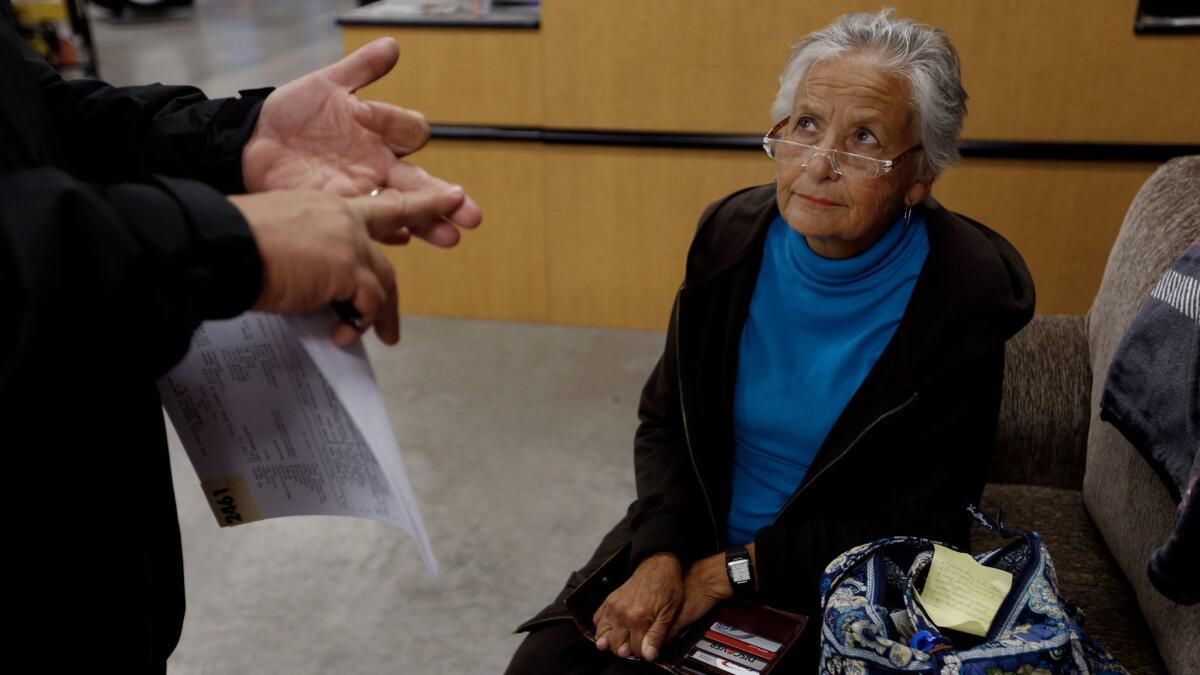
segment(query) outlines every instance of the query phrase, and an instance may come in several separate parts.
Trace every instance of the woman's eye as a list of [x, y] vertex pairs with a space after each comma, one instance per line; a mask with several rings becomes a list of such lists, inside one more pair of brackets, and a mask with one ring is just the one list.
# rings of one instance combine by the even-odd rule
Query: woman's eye
[[859, 130], [855, 135], [855, 140], [861, 144], [877, 144], [877, 140], [871, 132], [866, 130]]
[[797, 119], [795, 126], [795, 129], [799, 131], [810, 131], [815, 129], [815, 121], [811, 118], [806, 116], [802, 116]]

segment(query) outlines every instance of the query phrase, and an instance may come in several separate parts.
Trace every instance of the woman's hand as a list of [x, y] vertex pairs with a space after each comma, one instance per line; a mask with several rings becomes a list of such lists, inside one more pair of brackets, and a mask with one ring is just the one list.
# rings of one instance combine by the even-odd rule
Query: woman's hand
[[649, 661], [655, 660], [679, 611], [683, 594], [682, 566], [674, 554], [660, 553], [645, 559], [623, 585], [609, 595], [593, 617], [597, 639], [597, 649], [610, 651], [623, 659], [632, 654]]
[[[718, 602], [733, 596], [733, 590], [728, 578], [724, 552], [697, 561], [690, 567], [683, 581], [683, 601], [681, 609], [668, 634], [668, 639], [673, 637], [709, 612]], [[755, 562], [754, 544], [750, 543], [746, 548], [751, 557], [751, 565]]]

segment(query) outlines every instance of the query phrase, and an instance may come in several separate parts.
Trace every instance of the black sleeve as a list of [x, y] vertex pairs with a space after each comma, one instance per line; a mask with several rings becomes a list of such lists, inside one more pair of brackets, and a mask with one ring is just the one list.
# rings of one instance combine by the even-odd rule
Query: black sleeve
[[[632, 548], [630, 565], [634, 567], [651, 554], [666, 552], [675, 554], [686, 564], [712, 552], [720, 542], [708, 538], [715, 536], [707, 502], [694, 465], [686, 428], [686, 413], [681, 402], [680, 377], [678, 370], [679, 320], [679, 303], [683, 291], [681, 287], [670, 315], [664, 351], [643, 389], [639, 407], [639, 426], [636, 433], [634, 451], [637, 498], [631, 510]], [[708, 205], [698, 220], [696, 238], [701, 237], [719, 209], [739, 195], [757, 188], [748, 188], [733, 193]]]
[[[814, 518], [764, 527], [756, 533], [756, 567], [759, 589], [768, 602], [813, 609], [819, 607], [818, 586], [826, 564], [850, 548], [885, 536], [910, 535], [941, 541], [960, 548], [968, 548], [971, 519], [965, 506], [979, 503], [993, 450], [1003, 381], [1004, 354], [1002, 345], [922, 395], [926, 411], [907, 442], [894, 445], [885, 455], [894, 461], [872, 467], [892, 489], [872, 499], [881, 505], [875, 518]], [[872, 498], [848, 489], [847, 498]]]
[[261, 291], [263, 267], [250, 228], [234, 206], [212, 188], [190, 180], [155, 177], [146, 183], [101, 185], [85, 183], [58, 169], [41, 168], [0, 175], [0, 276], [0, 296], [6, 319], [0, 323], [0, 387], [19, 369], [32, 367], [48, 344], [69, 343], [73, 349], [88, 350], [94, 336], [120, 335], [120, 340], [104, 339], [106, 345], [118, 345], [118, 353], [97, 355], [102, 358], [127, 358], [132, 375], [157, 377], [185, 354], [192, 333], [202, 320], [235, 316], [251, 306]]
[[631, 511], [632, 546], [630, 567], [635, 567], [648, 556], [661, 552], [674, 553], [686, 562], [695, 556], [697, 527], [708, 528], [695, 520], [705, 517], [706, 508], [702, 500], [697, 500], [698, 481], [688, 453], [687, 441], [683, 427], [676, 356], [677, 317], [678, 303], [672, 312], [664, 351], [644, 387], [639, 407], [640, 423], [636, 433], [634, 452], [637, 498]]
[[196, 87], [155, 85], [118, 88], [96, 80], [65, 80], [43, 59], [24, 44], [20, 45], [24, 63], [37, 82], [43, 102], [60, 139], [69, 172], [85, 180], [96, 182], [137, 181], [156, 173], [202, 181], [227, 194], [244, 192], [240, 154], [254, 127], [263, 101], [271, 89], [243, 91], [241, 97], [209, 100]]

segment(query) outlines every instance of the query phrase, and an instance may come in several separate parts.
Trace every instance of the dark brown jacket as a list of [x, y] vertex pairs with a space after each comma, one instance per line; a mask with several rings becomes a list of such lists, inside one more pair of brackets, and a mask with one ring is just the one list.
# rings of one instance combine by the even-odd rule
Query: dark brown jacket
[[[800, 487], [771, 524], [758, 531], [755, 542], [759, 588], [764, 603], [810, 615], [818, 609], [818, 581], [827, 562], [850, 547], [887, 535], [912, 534], [967, 547], [970, 518], [965, 506], [978, 501], [986, 478], [998, 418], [1004, 362], [1004, 343], [1033, 317], [1034, 287], [1022, 257], [1006, 240], [981, 224], [941, 208], [925, 211], [930, 249], [901, 322], [881, 356], [830, 431]], [[566, 616], [560, 600], [596, 566], [616, 553], [629, 556], [630, 569], [651, 553], [674, 552], [686, 563], [723, 550], [722, 523], [729, 509], [732, 454], [732, 405], [741, 333], [759, 272], [768, 226], [778, 214], [773, 184], [736, 192], [706, 209], [688, 255], [685, 278], [673, 308], [664, 352], [643, 390], [635, 446], [637, 497], [625, 519], [607, 536], [588, 565], [572, 575], [561, 597], [522, 629]]]

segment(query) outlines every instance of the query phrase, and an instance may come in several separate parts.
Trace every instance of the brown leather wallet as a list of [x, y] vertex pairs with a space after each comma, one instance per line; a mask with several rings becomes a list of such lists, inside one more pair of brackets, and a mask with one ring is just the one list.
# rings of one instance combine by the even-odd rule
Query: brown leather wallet
[[[778, 668], [802, 634], [808, 621], [807, 617], [732, 598], [721, 603], [700, 620], [663, 645], [659, 659], [652, 664], [667, 671], [683, 675], [767, 675]], [[566, 599], [565, 603], [579, 629], [591, 642], [596, 639], [592, 618], [609, 594], [622, 585], [629, 576], [629, 547], [627, 546], [610, 558], [580, 584]]]

